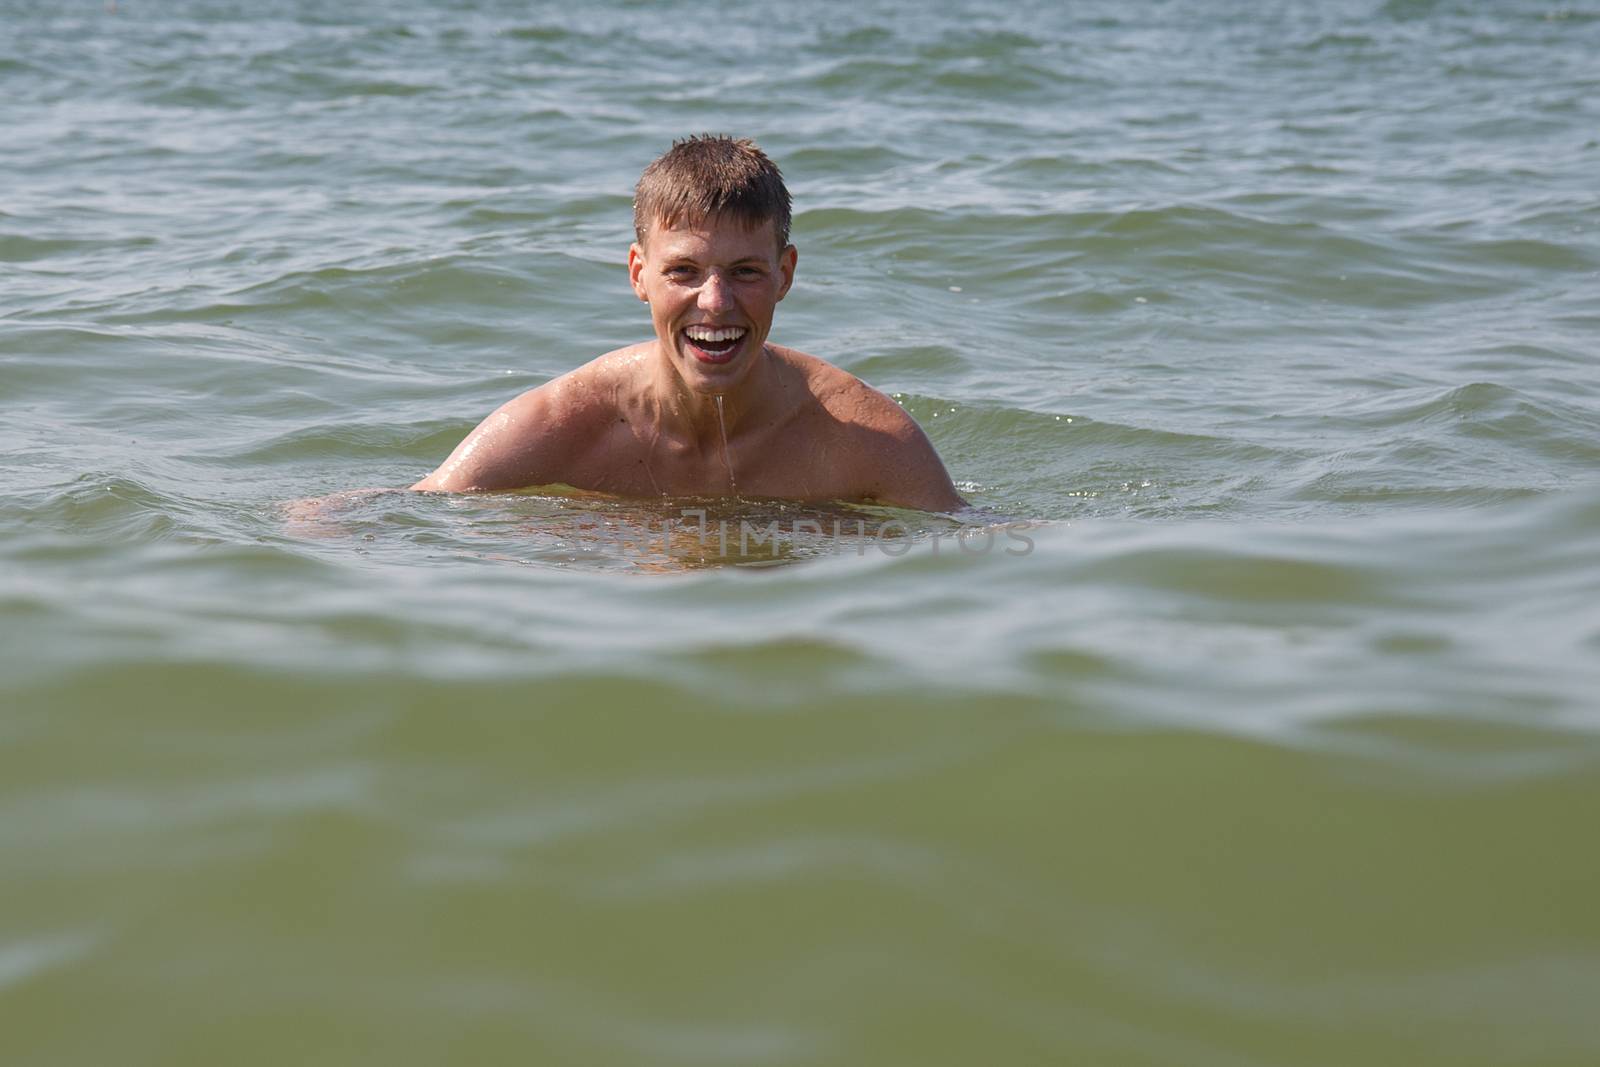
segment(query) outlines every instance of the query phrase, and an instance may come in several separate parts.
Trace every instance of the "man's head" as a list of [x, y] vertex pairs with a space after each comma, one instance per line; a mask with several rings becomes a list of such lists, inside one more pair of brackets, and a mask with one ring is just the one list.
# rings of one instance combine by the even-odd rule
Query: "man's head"
[[754, 230], [770, 220], [780, 252], [788, 243], [791, 220], [791, 200], [778, 167], [750, 140], [705, 134], [676, 141], [668, 151], [646, 167], [635, 189], [634, 220], [637, 242], [646, 244], [653, 223], [666, 228], [697, 226], [713, 218], [735, 220]]
[[722, 394], [736, 388], [761, 361], [774, 310], [792, 285], [797, 254], [788, 239], [790, 200], [776, 166], [749, 141], [705, 136], [680, 141], [647, 168], [639, 182], [635, 202], [637, 240], [629, 250], [629, 276], [637, 296], [649, 304], [660, 351], [681, 383], [699, 394]]

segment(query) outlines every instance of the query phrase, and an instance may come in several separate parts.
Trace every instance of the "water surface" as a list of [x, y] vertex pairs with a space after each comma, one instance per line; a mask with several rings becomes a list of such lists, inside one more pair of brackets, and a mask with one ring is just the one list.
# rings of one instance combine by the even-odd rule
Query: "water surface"
[[[1600, 379], [1594, 360], [1600, 286], [1600, 8], [1537, 2], [1154, 3], [752, 6], [219, 2], [38, 6], [0, 0], [0, 472], [0, 1056], [21, 1064], [649, 1063], [1590, 1064], [1600, 1058], [1600, 867], [1590, 840], [1600, 807]], [[498, 403], [650, 328], [624, 277], [632, 181], [674, 136], [708, 129], [755, 136], [783, 166], [795, 196], [799, 273], [773, 337], [838, 363], [895, 396], [925, 427], [978, 514], [959, 521], [880, 509], [601, 499], [582, 494], [365, 494], [309, 518], [287, 501], [417, 480]], [[781, 534], [753, 548], [656, 530], [686, 507]]]

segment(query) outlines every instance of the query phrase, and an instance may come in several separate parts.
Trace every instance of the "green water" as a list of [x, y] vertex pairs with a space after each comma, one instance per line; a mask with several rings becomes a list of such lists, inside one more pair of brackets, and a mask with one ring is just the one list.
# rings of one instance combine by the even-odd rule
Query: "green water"
[[[9, 1064], [652, 1064], [1586, 1065], [1600, 1062], [1600, 478], [1600, 7], [1542, 2], [1154, 3], [755, 6], [145, 2], [43, 6], [0, 0], [0, 1049]], [[673, 136], [710, 129], [755, 136], [781, 163], [795, 195], [799, 274], [772, 336], [865, 376], [916, 415], [978, 511], [960, 521], [883, 510], [530, 494], [453, 497], [378, 492], [308, 516], [296, 498], [415, 481], [498, 403], [650, 328], [625, 279], [631, 182]], [[775, 539], [743, 546], [663, 524], [699, 507], [705, 530], [777, 527]]]

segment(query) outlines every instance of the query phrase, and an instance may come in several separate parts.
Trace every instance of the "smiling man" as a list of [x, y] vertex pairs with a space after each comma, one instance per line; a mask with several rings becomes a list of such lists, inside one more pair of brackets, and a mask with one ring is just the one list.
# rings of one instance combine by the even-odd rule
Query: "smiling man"
[[646, 169], [635, 190], [635, 240], [627, 258], [633, 291], [649, 306], [656, 337], [602, 356], [503, 405], [467, 436], [440, 468], [411, 488], [442, 491], [500, 490], [557, 483], [630, 497], [731, 496], [876, 503], [946, 512], [965, 507], [927, 436], [895, 402], [848, 373], [810, 355], [767, 342], [775, 309], [792, 286], [798, 253], [789, 241], [790, 198], [777, 167], [750, 141], [708, 135], [681, 140]]

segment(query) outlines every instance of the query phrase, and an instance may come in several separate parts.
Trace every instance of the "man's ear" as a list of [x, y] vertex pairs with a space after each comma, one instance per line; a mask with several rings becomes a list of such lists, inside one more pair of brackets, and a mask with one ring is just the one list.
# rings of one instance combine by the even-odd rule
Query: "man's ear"
[[630, 245], [628, 256], [628, 269], [630, 282], [637, 296], [641, 301], [648, 302], [648, 298], [641, 281], [641, 275], [644, 268], [644, 250], [637, 241]]
[[779, 260], [779, 269], [782, 279], [782, 283], [778, 296], [778, 300], [782, 300], [792, 286], [797, 262], [797, 248], [791, 244], [786, 246], [780, 253]]

